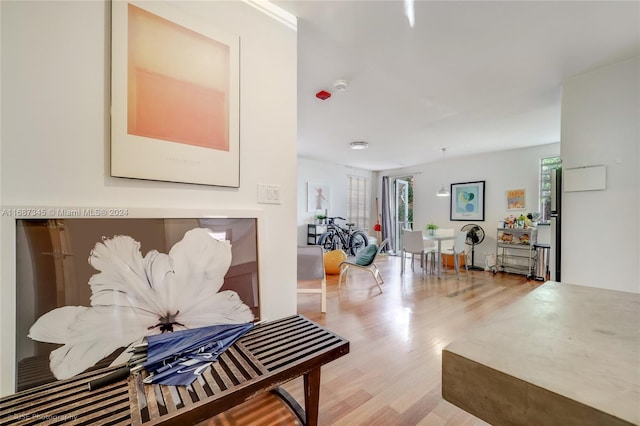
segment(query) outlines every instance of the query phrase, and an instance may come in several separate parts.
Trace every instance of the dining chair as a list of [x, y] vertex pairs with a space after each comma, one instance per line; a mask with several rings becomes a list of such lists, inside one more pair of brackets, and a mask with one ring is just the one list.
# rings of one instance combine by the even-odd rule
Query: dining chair
[[315, 245], [310, 245], [306, 246], [298, 246], [297, 251], [297, 281], [320, 281], [320, 288], [298, 288], [297, 293], [302, 294], [309, 293], [321, 295], [321, 312], [326, 313], [326, 276], [324, 264], [323, 250], [321, 246]]
[[[426, 273], [428, 269], [429, 262], [431, 264], [430, 269], [432, 275], [436, 273], [437, 266], [436, 262], [439, 261], [438, 256], [438, 252], [437, 243], [432, 240], [424, 240], [424, 272]], [[428, 260], [431, 259], [431, 262]]]
[[411, 253], [411, 269], [414, 270], [414, 265], [415, 255], [420, 255], [420, 264], [423, 269], [424, 274], [424, 243], [422, 231], [418, 230], [415, 231], [406, 229], [402, 231], [401, 252], [401, 276], [404, 272], [406, 260], [406, 255]]
[[[437, 261], [440, 262], [440, 267], [442, 271], [446, 270], [448, 263], [449, 262], [445, 262], [445, 257], [451, 255], [453, 249], [454, 241], [453, 239], [451, 240], [445, 240], [441, 242], [441, 250], [439, 257], [436, 252]], [[436, 235], [441, 236], [455, 236], [455, 228], [438, 228], [436, 231]]]
[[468, 267], [469, 261], [468, 256], [466, 252], [466, 245], [467, 231], [460, 231], [457, 235], [453, 246], [449, 253], [453, 255], [454, 266], [456, 274], [456, 278], [459, 279], [460, 265], [460, 258], [462, 254], [464, 260], [464, 264], [467, 276], [467, 280], [469, 276], [468, 271]]

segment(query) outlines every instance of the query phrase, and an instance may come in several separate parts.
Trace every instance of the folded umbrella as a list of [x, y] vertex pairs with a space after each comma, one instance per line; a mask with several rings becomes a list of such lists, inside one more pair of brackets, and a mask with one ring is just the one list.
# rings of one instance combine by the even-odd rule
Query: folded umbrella
[[204, 327], [154, 335], [147, 337], [147, 358], [143, 365], [150, 375], [143, 382], [167, 385], [181, 385], [186, 386], [192, 383], [211, 363], [216, 361], [220, 355], [224, 351], [253, 326], [252, 322], [243, 324], [227, 324]]
[[147, 355], [146, 356], [147, 343], [146, 342], [135, 345], [131, 351], [133, 353], [129, 361], [106, 376], [102, 376], [96, 379], [89, 381], [88, 386], [89, 392], [127, 378], [130, 374], [143, 368], [142, 364], [146, 361]]

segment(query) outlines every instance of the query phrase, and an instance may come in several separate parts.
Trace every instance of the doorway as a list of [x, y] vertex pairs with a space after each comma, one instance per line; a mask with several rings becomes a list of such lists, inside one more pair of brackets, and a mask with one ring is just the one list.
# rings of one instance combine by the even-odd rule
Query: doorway
[[394, 179], [395, 196], [394, 199], [394, 231], [396, 254], [401, 253], [402, 241], [402, 229], [413, 229], [413, 194], [414, 180], [413, 176], [401, 176]]

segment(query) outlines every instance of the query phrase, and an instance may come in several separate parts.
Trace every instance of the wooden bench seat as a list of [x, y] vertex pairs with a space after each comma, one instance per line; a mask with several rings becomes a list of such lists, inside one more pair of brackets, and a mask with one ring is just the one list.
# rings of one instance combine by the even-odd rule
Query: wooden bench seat
[[[70, 379], [51, 383], [17, 393], [0, 399], [0, 424], [37, 424], [40, 419], [43, 423], [88, 424], [86, 423], [148, 425], [195, 424], [237, 405], [259, 394], [274, 390], [290, 404], [305, 424], [317, 425], [321, 366], [349, 353], [349, 342], [301, 316], [293, 316], [257, 325], [234, 344], [197, 380], [189, 387], [179, 387], [142, 384], [142, 374], [132, 374], [129, 378], [92, 391], [88, 390], [88, 382], [110, 373], [119, 367], [102, 369], [80, 375]], [[305, 411], [286, 392], [279, 390], [278, 386], [299, 376], [304, 376]]]

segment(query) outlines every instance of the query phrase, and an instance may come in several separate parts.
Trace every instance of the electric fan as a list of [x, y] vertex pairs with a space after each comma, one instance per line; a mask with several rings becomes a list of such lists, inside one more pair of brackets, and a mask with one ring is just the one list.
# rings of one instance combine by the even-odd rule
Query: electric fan
[[471, 264], [468, 269], [477, 270], [484, 270], [483, 268], [477, 267], [474, 264], [475, 245], [482, 243], [485, 237], [485, 233], [483, 229], [478, 225], [474, 224], [467, 224], [462, 227], [460, 231], [467, 232], [466, 240], [466, 244], [471, 246]]

